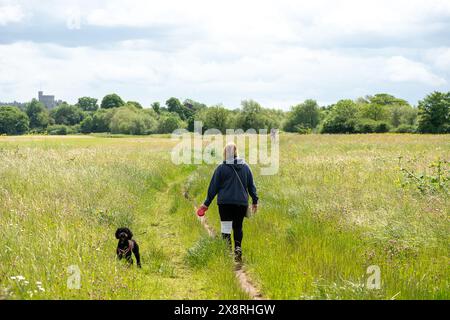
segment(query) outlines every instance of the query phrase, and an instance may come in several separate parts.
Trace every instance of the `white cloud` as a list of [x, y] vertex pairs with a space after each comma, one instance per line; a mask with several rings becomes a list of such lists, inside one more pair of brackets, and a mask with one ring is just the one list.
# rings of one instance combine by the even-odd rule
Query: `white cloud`
[[248, 0], [244, 1], [232, 0], [219, 2], [204, 0], [182, 1], [167, 0], [163, 2], [142, 0], [127, 2], [119, 0], [107, 0], [86, 13], [86, 23], [98, 26], [130, 26], [141, 27], [161, 24], [185, 26], [201, 29], [212, 38], [219, 39], [230, 37], [241, 39], [262, 39], [266, 41], [283, 40], [307, 40], [354, 35], [365, 33], [388, 36], [413, 35], [417, 32], [421, 33], [434, 29], [436, 24], [429, 17], [446, 16], [450, 15], [450, 2], [446, 0], [364, 0], [340, 0], [336, 1], [324, 0], [280, 0], [276, 1], [258, 0]]
[[[39, 24], [59, 21], [61, 25], [40, 25], [44, 31], [55, 32], [55, 37], [32, 34], [26, 40], [20, 39], [0, 45], [0, 73], [7, 76], [0, 78], [0, 100], [27, 99], [40, 87], [72, 102], [80, 95], [89, 95], [101, 98], [104, 94], [116, 91], [128, 100], [140, 100], [145, 106], [155, 100], [163, 101], [169, 97], [192, 98], [211, 104], [222, 102], [231, 107], [237, 106], [242, 98], [253, 98], [268, 106], [285, 108], [306, 98], [315, 98], [326, 104], [342, 98], [351, 98], [383, 91], [399, 95], [414, 102], [430, 91], [446, 87], [450, 74], [449, 39], [445, 38], [445, 24], [450, 24], [450, 0], [365, 0], [312, 1], [286, 0], [208, 1], [204, 0], [178, 1], [111, 0], [30, 2], [18, 0], [31, 16], [40, 16]], [[80, 35], [93, 38], [88, 42], [76, 41], [66, 48], [61, 38], [75, 38]], [[118, 38], [108, 39], [108, 32], [121, 34]], [[91, 29], [93, 33], [82, 33]]]
[[[234, 59], [215, 61], [205, 59], [203, 55], [212, 55], [213, 48], [194, 44], [182, 50], [168, 54], [150, 49], [141, 42], [135, 43], [126, 42], [107, 49], [99, 49], [86, 47], [70, 48], [54, 45], [28, 43], [0, 46], [1, 63], [3, 76], [0, 80], [0, 96], [19, 97], [24, 100], [30, 100], [29, 95], [41, 87], [51, 91], [61, 98], [74, 102], [80, 95], [90, 95], [100, 98], [107, 93], [116, 91], [128, 100], [140, 100], [145, 106], [156, 100], [164, 101], [173, 94], [182, 98], [193, 98], [213, 104], [222, 102], [231, 107], [236, 107], [243, 98], [254, 98], [268, 106], [286, 108], [293, 103], [312, 97], [327, 103], [346, 97], [355, 98], [372, 92], [367, 88], [380, 88], [387, 82], [423, 83], [430, 86], [444, 84], [445, 80], [434, 75], [422, 65], [402, 57], [366, 57], [328, 50], [302, 48], [272, 49], [266, 53], [238, 56]], [[224, 45], [224, 54], [229, 53]]]
[[22, 10], [22, 8], [18, 5], [0, 5], [0, 26], [4, 26], [11, 23], [15, 23], [19, 22], [23, 19], [25, 15]]
[[450, 48], [435, 48], [433, 49], [427, 50], [426, 55], [427, 61], [431, 64], [432, 64], [437, 68], [441, 70], [445, 70], [450, 71]]
[[439, 86], [447, 84], [446, 80], [434, 74], [427, 69], [423, 64], [409, 60], [404, 57], [400, 56], [396, 56], [391, 58], [387, 62], [387, 67], [389, 75], [389, 79], [395, 82], [415, 82], [422, 83], [433, 86]]

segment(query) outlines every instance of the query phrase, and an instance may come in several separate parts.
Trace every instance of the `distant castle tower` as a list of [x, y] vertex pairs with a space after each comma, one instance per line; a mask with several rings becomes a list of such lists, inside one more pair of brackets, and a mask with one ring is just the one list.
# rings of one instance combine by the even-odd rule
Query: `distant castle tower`
[[55, 96], [53, 95], [45, 95], [44, 96], [43, 91], [38, 91], [38, 98], [39, 102], [43, 103], [48, 109], [52, 109], [56, 107], [57, 103], [57, 101], [55, 101]]

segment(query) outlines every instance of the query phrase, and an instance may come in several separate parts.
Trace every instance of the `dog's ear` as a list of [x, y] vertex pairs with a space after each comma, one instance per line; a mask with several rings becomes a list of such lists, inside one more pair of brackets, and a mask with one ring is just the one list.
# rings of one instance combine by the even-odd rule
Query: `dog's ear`
[[118, 228], [115, 233], [116, 240], [117, 239], [119, 239], [119, 234], [122, 232], [123, 228]]

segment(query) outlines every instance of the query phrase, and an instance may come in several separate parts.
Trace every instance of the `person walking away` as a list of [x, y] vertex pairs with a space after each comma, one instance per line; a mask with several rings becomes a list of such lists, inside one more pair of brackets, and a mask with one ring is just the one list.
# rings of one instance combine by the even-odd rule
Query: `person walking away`
[[241, 263], [242, 259], [243, 220], [249, 209], [249, 196], [252, 200], [251, 212], [256, 213], [258, 205], [258, 196], [251, 169], [245, 161], [238, 157], [238, 151], [235, 143], [230, 143], [225, 146], [223, 153], [224, 161], [215, 169], [208, 188], [206, 200], [197, 211], [198, 216], [203, 216], [217, 194], [217, 201], [221, 223], [221, 231], [223, 239], [225, 239], [229, 246], [232, 247], [231, 240], [231, 231], [233, 231], [235, 261]]

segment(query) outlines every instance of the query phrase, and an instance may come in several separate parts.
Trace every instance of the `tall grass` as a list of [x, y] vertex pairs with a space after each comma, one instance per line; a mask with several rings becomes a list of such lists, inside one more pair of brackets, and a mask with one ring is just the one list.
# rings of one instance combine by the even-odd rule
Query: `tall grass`
[[[444, 193], [422, 195], [415, 187], [402, 188], [402, 173], [398, 165], [399, 156], [413, 160], [416, 171], [423, 170], [436, 159], [449, 159], [450, 141], [448, 136], [382, 135], [309, 135], [305, 136], [285, 135], [281, 137], [280, 172], [274, 176], [257, 176], [256, 180], [261, 200], [259, 214], [252, 220], [244, 221], [244, 257], [248, 268], [267, 296], [277, 299], [448, 299], [450, 294], [449, 281], [449, 197]], [[197, 183], [191, 188], [198, 196], [198, 201], [203, 200], [206, 185], [214, 167], [202, 167], [196, 175]], [[381, 289], [368, 289], [366, 285], [369, 275], [365, 272], [370, 265], [379, 265], [381, 273]], [[209, 214], [218, 229], [217, 215], [214, 208]], [[255, 174], [259, 171], [257, 167], [252, 167]]]
[[[180, 220], [190, 221], [190, 233], [199, 235], [204, 231], [193, 216], [191, 203], [180, 203], [174, 181], [181, 183], [192, 168], [174, 166], [170, 161], [171, 141], [164, 138], [143, 139], [139, 138], [127, 138], [115, 139], [79, 137], [7, 137], [0, 140], [0, 223], [2, 230], [0, 257], [0, 296], [4, 298], [21, 299], [114, 299], [207, 298], [216, 297], [216, 293], [203, 289], [208, 280], [206, 275], [188, 267], [183, 259], [191, 245], [179, 236], [187, 231]], [[114, 230], [120, 226], [130, 226], [141, 248], [143, 269], [129, 268], [123, 263], [116, 261]], [[76, 265], [81, 270], [81, 289], [68, 289], [68, 266]]]
[[[243, 299], [249, 298], [240, 288], [234, 274], [231, 255], [221, 239], [210, 239], [194, 215], [193, 203], [182, 196], [185, 190], [198, 204], [203, 201], [214, 166], [173, 165], [170, 160], [171, 141], [164, 136], [150, 137], [49, 137], [0, 137], [0, 223], [2, 230], [0, 257], [0, 297], [14, 299], [134, 299], [196, 298]], [[245, 220], [243, 245], [245, 268], [267, 298], [278, 299], [449, 299], [449, 197], [445, 192], [421, 193], [415, 186], [401, 182], [404, 177], [398, 161], [399, 157], [408, 162], [408, 169], [420, 173], [437, 159], [449, 160], [450, 140], [448, 136], [384, 135], [287, 135], [281, 135], [280, 172], [274, 176], [259, 176], [257, 166], [252, 167], [261, 199], [260, 210], [256, 218]], [[114, 232], [118, 226], [130, 226], [141, 248], [143, 269], [131, 268], [116, 260]], [[367, 268], [375, 264], [381, 269], [381, 290], [366, 288]], [[69, 265], [77, 265], [81, 271], [81, 287], [78, 291], [67, 287]], [[208, 221], [218, 231], [220, 225], [216, 206], [212, 205], [207, 214]]]

